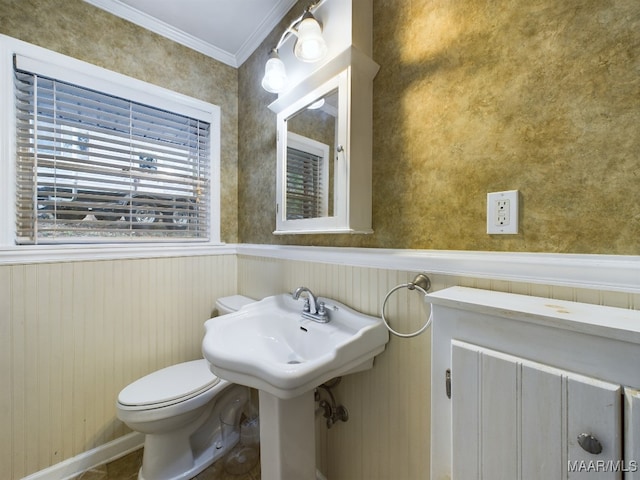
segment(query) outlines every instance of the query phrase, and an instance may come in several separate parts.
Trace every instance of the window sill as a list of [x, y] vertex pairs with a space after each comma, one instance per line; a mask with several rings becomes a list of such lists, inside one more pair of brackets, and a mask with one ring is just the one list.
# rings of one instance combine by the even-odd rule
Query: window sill
[[215, 254], [220, 255], [235, 254], [237, 250], [236, 245], [227, 245], [219, 243], [180, 244], [170, 243], [162, 244], [138, 244], [134, 245], [120, 244], [101, 245], [89, 244], [20, 246], [0, 247], [0, 265], [87, 261], [122, 259], [198, 256]]

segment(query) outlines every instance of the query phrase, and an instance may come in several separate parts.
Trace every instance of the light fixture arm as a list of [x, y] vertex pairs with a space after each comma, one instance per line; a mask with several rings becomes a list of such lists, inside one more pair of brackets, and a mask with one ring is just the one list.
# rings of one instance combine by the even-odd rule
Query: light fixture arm
[[278, 51], [281, 47], [291, 35], [295, 35], [295, 31], [293, 28], [297, 22], [297, 21], [293, 23], [283, 32], [283, 33], [275, 47], [272, 50]]

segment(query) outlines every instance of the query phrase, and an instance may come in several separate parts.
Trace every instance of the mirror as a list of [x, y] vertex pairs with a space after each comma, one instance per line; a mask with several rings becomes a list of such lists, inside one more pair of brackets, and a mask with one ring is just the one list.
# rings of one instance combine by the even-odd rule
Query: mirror
[[334, 180], [335, 164], [339, 151], [337, 146], [338, 124], [338, 89], [334, 89], [293, 114], [287, 120], [286, 162], [285, 216], [286, 220], [294, 220], [335, 216], [335, 195]]

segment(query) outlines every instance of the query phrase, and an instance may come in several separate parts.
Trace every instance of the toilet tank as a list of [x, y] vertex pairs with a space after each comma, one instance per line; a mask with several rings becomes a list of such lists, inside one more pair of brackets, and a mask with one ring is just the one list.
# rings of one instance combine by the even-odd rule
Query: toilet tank
[[241, 295], [232, 295], [230, 296], [220, 297], [216, 302], [216, 306], [219, 315], [222, 315], [234, 312], [238, 310], [242, 307], [248, 304], [257, 301], [251, 298]]

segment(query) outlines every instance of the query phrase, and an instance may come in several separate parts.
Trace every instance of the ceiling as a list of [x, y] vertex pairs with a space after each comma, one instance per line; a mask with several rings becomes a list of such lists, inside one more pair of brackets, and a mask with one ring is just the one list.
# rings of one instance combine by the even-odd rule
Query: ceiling
[[86, 2], [193, 49], [233, 67], [239, 67], [256, 49], [296, 2], [296, 0], [85, 0]]

